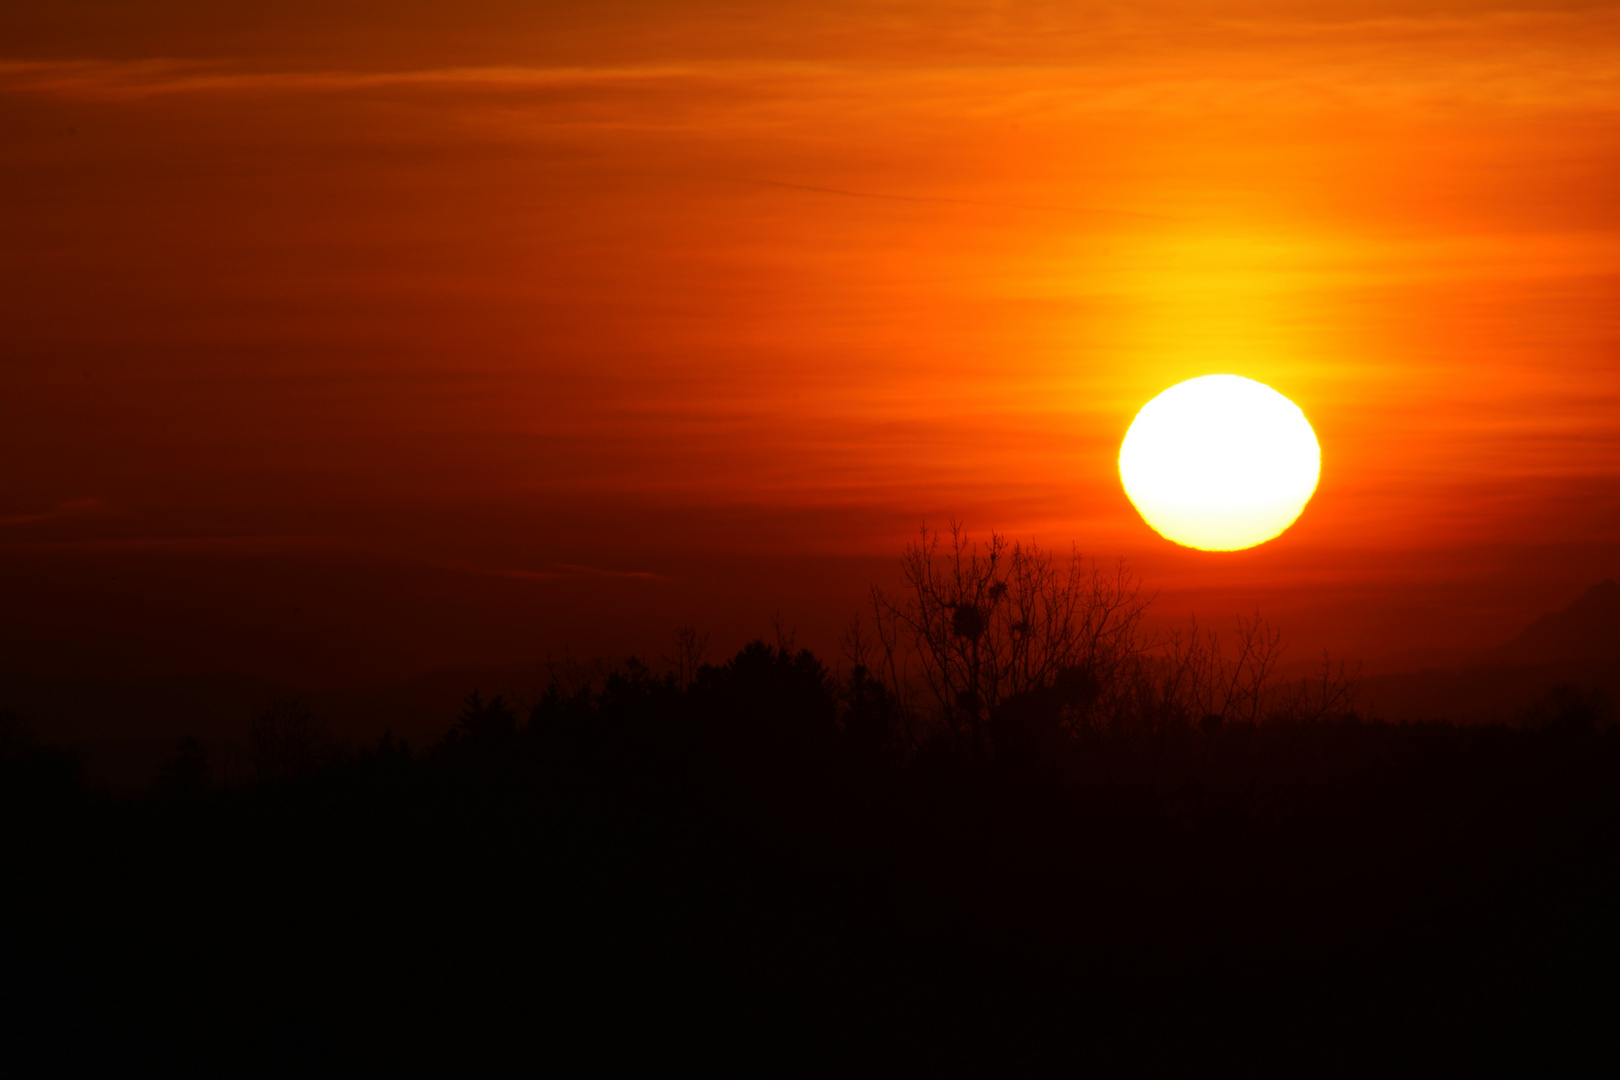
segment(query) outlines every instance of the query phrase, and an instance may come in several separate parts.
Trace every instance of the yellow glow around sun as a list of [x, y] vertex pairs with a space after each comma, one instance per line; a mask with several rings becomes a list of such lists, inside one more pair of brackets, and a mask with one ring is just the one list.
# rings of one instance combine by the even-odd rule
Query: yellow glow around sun
[[1126, 493], [1150, 526], [1173, 542], [1204, 550], [1238, 550], [1266, 542], [1286, 530], [1300, 514], [1316, 489], [1320, 470], [1320, 448], [1310, 424], [1296, 405], [1266, 385], [1234, 375], [1210, 375], [1180, 383], [1152, 399], [1139, 411], [1120, 448], [1119, 469]]

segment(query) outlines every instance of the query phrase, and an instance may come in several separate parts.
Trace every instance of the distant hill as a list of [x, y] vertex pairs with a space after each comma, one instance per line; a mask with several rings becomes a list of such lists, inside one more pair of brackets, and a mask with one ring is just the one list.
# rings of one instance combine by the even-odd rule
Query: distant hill
[[1620, 659], [1620, 585], [1612, 579], [1606, 579], [1592, 587], [1566, 608], [1537, 618], [1508, 643], [1482, 656], [1484, 662], [1521, 666], [1576, 661], [1609, 661]]
[[1605, 578], [1563, 609], [1537, 618], [1505, 645], [1442, 665], [1373, 675], [1362, 680], [1361, 701], [1366, 712], [1387, 719], [1438, 719], [1479, 722], [1507, 721], [1560, 684], [1603, 688], [1620, 703], [1620, 584]]

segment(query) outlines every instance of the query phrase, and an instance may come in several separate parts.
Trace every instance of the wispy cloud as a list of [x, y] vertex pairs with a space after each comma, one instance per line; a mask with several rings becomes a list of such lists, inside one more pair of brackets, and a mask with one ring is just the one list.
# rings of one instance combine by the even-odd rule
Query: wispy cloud
[[560, 569], [578, 576], [616, 577], [666, 581], [674, 580], [666, 576], [646, 571], [621, 571], [597, 568], [572, 564], [556, 564]]
[[[715, 35], [696, 25], [686, 27], [688, 59], [634, 65], [610, 60], [559, 65], [493, 64], [379, 70], [287, 68], [287, 58], [0, 60], [0, 90], [112, 101], [214, 93], [337, 93], [395, 88], [470, 89], [618, 88], [665, 93], [708, 82], [749, 88], [734, 108], [752, 117], [780, 119], [784, 93], [788, 109], [810, 106], [852, 120], [905, 104], [979, 117], [1007, 111], [1076, 112], [1204, 111], [1216, 107], [1277, 111], [1338, 110], [1350, 103], [1379, 107], [1487, 103], [1514, 108], [1612, 108], [1620, 92], [1620, 64], [1612, 47], [1620, 15], [1601, 6], [1576, 5], [1569, 10], [1428, 11], [1391, 16], [1354, 5], [1281, 6], [1187, 4], [1175, 15], [1149, 7], [1100, 21], [1082, 5], [1032, 34], [1000, 16], [966, 30], [956, 19], [918, 19], [924, 36], [889, 37], [885, 20], [855, 18], [837, 38], [812, 35], [786, 46], [765, 18], [758, 48], [715, 51]], [[669, 56], [680, 56], [679, 34]]]
[[509, 569], [483, 567], [467, 563], [437, 563], [445, 568], [481, 575], [519, 580], [546, 581], [586, 578], [610, 578], [655, 581], [672, 581], [670, 577], [648, 571], [631, 571], [606, 569], [575, 564], [555, 563], [542, 570]]
[[171, 95], [223, 92], [336, 92], [394, 87], [553, 88], [658, 83], [722, 74], [713, 66], [570, 67], [546, 68], [516, 66], [457, 67], [381, 72], [341, 71], [250, 71], [231, 65], [155, 59], [135, 61], [0, 62], [0, 89], [109, 100], [125, 100]]
[[[611, 569], [571, 563], [552, 563], [541, 569], [530, 569], [489, 566], [465, 560], [446, 560], [369, 544], [349, 537], [313, 534], [258, 534], [254, 535], [211, 535], [145, 536], [86, 539], [2, 542], [0, 550], [19, 551], [129, 552], [260, 555], [297, 550], [326, 549], [338, 553], [387, 561], [401, 561], [458, 573], [530, 581], [558, 581], [591, 578], [623, 579], [666, 582], [675, 579], [652, 571]], [[0, 524], [25, 524], [62, 515], [62, 508], [87, 503], [99, 504], [99, 500], [80, 500], [39, 514], [0, 518]]]
[[702, 178], [819, 194], [861, 199], [929, 204], [941, 204], [1038, 211], [1065, 214], [1118, 216], [1159, 221], [1181, 221], [1185, 219], [1159, 214], [1095, 207], [1034, 204], [1005, 200], [989, 200], [863, 191], [795, 183], [768, 179], [736, 176], [700, 177]]
[[101, 512], [105, 509], [105, 501], [99, 498], [81, 498], [60, 502], [44, 510], [0, 516], [0, 526], [14, 526], [38, 524], [62, 519], [80, 517]]
[[19, 541], [0, 543], [0, 549], [12, 551], [60, 551], [113, 552], [117, 551], [208, 554], [213, 552], [258, 553], [296, 548], [347, 546], [348, 541], [332, 536], [268, 534], [264, 535], [210, 535], [144, 536], [42, 541]]

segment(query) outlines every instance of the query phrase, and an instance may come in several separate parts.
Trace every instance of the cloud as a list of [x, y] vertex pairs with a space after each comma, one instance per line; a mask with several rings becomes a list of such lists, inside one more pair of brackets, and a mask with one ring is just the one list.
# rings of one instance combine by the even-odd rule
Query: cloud
[[105, 508], [105, 500], [97, 498], [79, 498], [58, 503], [46, 510], [0, 516], [0, 526], [14, 526], [29, 525], [69, 518], [81, 517], [102, 512]]
[[104, 100], [129, 100], [171, 95], [229, 92], [336, 92], [396, 87], [544, 89], [665, 83], [723, 74], [716, 66], [664, 65], [601, 68], [500, 66], [456, 67], [380, 72], [346, 71], [244, 71], [233, 66], [156, 59], [132, 61], [0, 62], [0, 89]]
[[116, 537], [91, 539], [40, 541], [19, 541], [0, 544], [0, 549], [11, 551], [78, 551], [91, 552], [114, 551], [165, 552], [205, 554], [216, 551], [260, 553], [296, 548], [350, 546], [342, 538], [314, 535], [267, 534], [263, 535], [201, 535]]
[[575, 576], [588, 576], [634, 578], [638, 579], [667, 581], [672, 579], [666, 576], [646, 571], [618, 571], [571, 564], [556, 564], [559, 568], [568, 572]]
[[546, 570], [531, 570], [486, 568], [464, 563], [444, 563], [438, 564], [448, 568], [481, 575], [536, 581], [565, 580], [591, 577], [645, 580], [650, 581], [669, 581], [674, 579], [649, 571], [629, 571], [605, 569], [576, 564], [556, 563]]
[[[420, 50], [308, 49], [327, 34], [286, 22], [281, 50], [267, 38], [253, 54], [206, 59], [0, 60], [0, 89], [84, 99], [121, 100], [205, 93], [327, 93], [415, 87], [562, 90], [617, 87], [678, 95], [681, 83], [732, 83], [750, 90], [735, 103], [741, 114], [767, 120], [773, 93], [852, 121], [907, 103], [927, 103], [952, 117], [986, 117], [1011, 109], [1022, 113], [1182, 111], [1337, 111], [1354, 102], [1376, 107], [1451, 107], [1467, 101], [1523, 109], [1613, 108], [1620, 84], [1612, 43], [1620, 15], [1604, 5], [1454, 3], [1391, 5], [1360, 0], [1312, 5], [1282, 5], [1236, 0], [1115, 5], [1103, 19], [1090, 5], [1036, 1], [1013, 18], [997, 4], [940, 16], [934, 6], [917, 5], [913, 18], [852, 4], [841, 14], [819, 4], [815, 20], [764, 10], [751, 19], [727, 6], [670, 14], [651, 4], [646, 26], [624, 25], [624, 15], [569, 10], [568, 29], [522, 18], [507, 29], [464, 19], [466, 36], [446, 39], [438, 54], [487, 57], [495, 62], [415, 67]], [[655, 34], [663, 61], [627, 62], [638, 34]], [[353, 67], [319, 68], [334, 54]], [[183, 39], [163, 38], [163, 48], [186, 48]], [[549, 52], [560, 63], [532, 63]], [[531, 63], [499, 62], [515, 55]]]
[[[319, 534], [262, 534], [254, 535], [209, 535], [124, 537], [76, 540], [18, 541], [0, 544], [0, 549], [12, 551], [77, 551], [92, 552], [121, 551], [208, 554], [212, 553], [269, 554], [298, 549], [325, 549], [387, 561], [401, 561], [453, 572], [530, 581], [555, 581], [594, 578], [671, 581], [670, 577], [649, 571], [609, 569], [569, 563], [554, 563], [540, 570], [489, 567], [466, 561], [436, 559], [390, 548], [376, 547], [356, 539]], [[87, 503], [99, 505], [100, 500], [78, 500], [39, 514], [0, 518], [0, 524], [30, 523], [65, 515], [59, 510]]]
[[1158, 221], [1182, 221], [1186, 219], [1159, 214], [1093, 207], [1034, 204], [1003, 200], [990, 200], [871, 192], [794, 183], [761, 178], [718, 176], [711, 179], [851, 198], [930, 204], [942, 204], [1039, 211], [1066, 214], [1118, 216]]

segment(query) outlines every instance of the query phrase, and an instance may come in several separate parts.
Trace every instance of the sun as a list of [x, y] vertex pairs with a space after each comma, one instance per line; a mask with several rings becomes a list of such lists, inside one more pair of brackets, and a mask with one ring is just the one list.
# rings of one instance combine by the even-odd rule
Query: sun
[[1252, 547], [1278, 536], [1296, 520], [1314, 493], [1320, 473], [1320, 449], [1314, 431], [1298, 406], [1270, 387], [1240, 376], [1221, 374], [1192, 379], [1169, 388], [1141, 408], [1120, 446], [1119, 469], [1125, 491], [1146, 522], [1162, 535], [1179, 544], [1203, 550], [1230, 551]]

